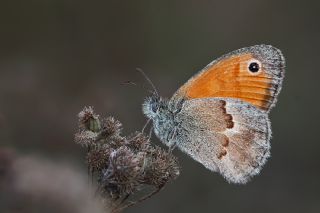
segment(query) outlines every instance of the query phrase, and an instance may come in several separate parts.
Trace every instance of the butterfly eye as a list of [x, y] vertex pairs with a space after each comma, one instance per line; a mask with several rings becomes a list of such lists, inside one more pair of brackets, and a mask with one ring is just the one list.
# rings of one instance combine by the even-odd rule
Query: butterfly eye
[[158, 109], [158, 105], [157, 104], [153, 104], [151, 107], [152, 111], [155, 113], [156, 113]]
[[260, 64], [256, 62], [251, 62], [248, 67], [249, 71], [253, 73], [255, 73], [259, 71], [260, 69]]

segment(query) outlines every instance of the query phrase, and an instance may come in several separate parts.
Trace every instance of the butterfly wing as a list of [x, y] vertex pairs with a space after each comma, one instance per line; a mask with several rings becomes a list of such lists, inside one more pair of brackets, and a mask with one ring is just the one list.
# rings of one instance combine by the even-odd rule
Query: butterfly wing
[[267, 115], [267, 113], [241, 100], [233, 99], [206, 98], [185, 101], [180, 112], [177, 114], [176, 119], [180, 126], [175, 138], [177, 146], [183, 151], [212, 171], [220, 172], [229, 182], [240, 183], [246, 183], [249, 179], [260, 171], [270, 153], [270, 145], [269, 141], [271, 136], [270, 124]]
[[215, 97], [224, 97], [241, 99], [265, 111], [269, 111], [276, 102], [276, 98], [280, 91], [284, 75], [284, 69], [285, 63], [284, 58], [280, 50], [269, 45], [257, 45], [251, 47], [243, 48], [232, 52], [223, 56], [212, 62], [192, 78], [176, 92], [173, 98], [174, 100], [183, 98], [188, 99]]
[[285, 61], [281, 51], [269, 45], [258, 45], [240, 49], [223, 56], [212, 62], [180, 88], [170, 100], [170, 104], [176, 113], [175, 117], [176, 129], [175, 141], [178, 147], [210, 170], [220, 172], [229, 182], [240, 183], [246, 183], [253, 176], [259, 172], [270, 154], [270, 142], [271, 132], [268, 113], [275, 103], [283, 82]]

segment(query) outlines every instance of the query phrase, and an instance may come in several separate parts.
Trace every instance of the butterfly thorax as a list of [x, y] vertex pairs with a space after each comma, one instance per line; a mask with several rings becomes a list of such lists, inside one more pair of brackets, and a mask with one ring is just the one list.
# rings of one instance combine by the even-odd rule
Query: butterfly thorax
[[182, 106], [182, 102], [179, 102], [179, 104], [175, 104], [171, 101], [162, 98], [156, 95], [147, 98], [143, 105], [143, 112], [147, 118], [151, 119], [153, 122], [154, 131], [158, 138], [165, 144], [170, 147], [174, 143], [174, 139], [175, 132], [180, 123], [176, 120], [176, 116], [181, 110]]

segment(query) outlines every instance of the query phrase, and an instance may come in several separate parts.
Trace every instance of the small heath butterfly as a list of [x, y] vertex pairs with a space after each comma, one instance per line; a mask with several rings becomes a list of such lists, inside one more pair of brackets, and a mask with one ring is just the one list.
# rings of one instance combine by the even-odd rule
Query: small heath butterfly
[[282, 85], [284, 74], [285, 60], [280, 50], [270, 45], [257, 45], [236, 50], [213, 61], [183, 85], [169, 100], [159, 97], [157, 93], [146, 99], [143, 105], [143, 112], [153, 123], [154, 132], [161, 141], [171, 148], [177, 147], [210, 170], [218, 172], [225, 177], [228, 182], [245, 184], [252, 177], [259, 173], [270, 154], [270, 146], [271, 130], [268, 115], [271, 109], [275, 104]]

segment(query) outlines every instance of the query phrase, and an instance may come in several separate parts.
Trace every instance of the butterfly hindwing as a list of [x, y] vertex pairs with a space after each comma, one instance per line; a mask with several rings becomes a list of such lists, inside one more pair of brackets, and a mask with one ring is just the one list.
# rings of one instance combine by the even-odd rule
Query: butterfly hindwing
[[181, 111], [176, 118], [180, 123], [179, 131], [175, 139], [179, 148], [210, 170], [220, 172], [229, 182], [240, 183], [246, 183], [251, 177], [259, 172], [269, 156], [271, 131], [267, 113], [243, 101], [234, 99], [206, 98], [201, 99], [194, 99], [185, 101]]

